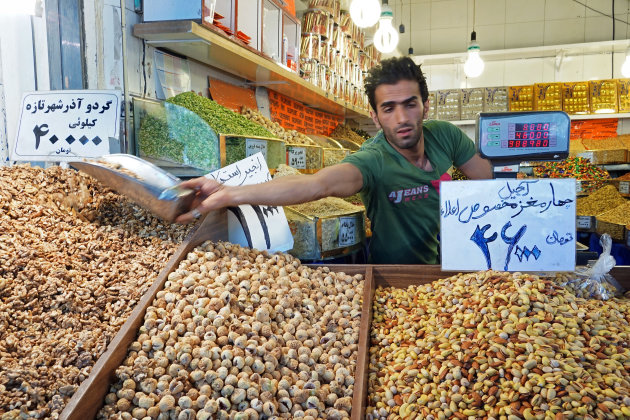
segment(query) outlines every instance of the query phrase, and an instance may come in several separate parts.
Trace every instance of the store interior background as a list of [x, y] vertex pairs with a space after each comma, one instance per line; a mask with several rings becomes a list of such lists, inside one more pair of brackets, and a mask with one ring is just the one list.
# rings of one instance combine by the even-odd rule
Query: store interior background
[[[620, 71], [628, 46], [630, 0], [432, 0], [390, 0], [389, 4], [394, 12], [394, 26], [406, 25], [395, 55], [406, 55], [410, 46], [414, 51], [413, 59], [422, 64], [430, 90], [518, 85], [549, 82], [568, 82], [622, 77]], [[153, 48], [132, 35], [133, 25], [142, 21], [142, 14], [136, 11], [139, 0], [44, 0], [42, 16], [0, 16], [0, 144], [10, 147], [15, 137], [20, 100], [23, 92], [55, 89], [125, 89], [123, 66], [127, 69], [127, 91], [129, 96], [155, 98], [155, 81], [153, 61]], [[243, 86], [246, 81], [201, 63], [189, 60], [193, 90], [208, 96], [208, 76]], [[462, 68], [474, 23], [482, 57], [486, 64], [483, 74], [475, 79], [466, 78]], [[619, 134], [630, 133], [630, 124], [626, 117], [619, 120]], [[356, 123], [368, 131], [375, 130], [369, 118], [360, 118]], [[297, 17], [307, 8], [308, 1], [296, 0]], [[0, 145], [0, 161], [7, 165], [6, 151]], [[474, 125], [464, 124], [462, 128], [471, 136], [474, 132]], [[123, 35], [121, 2], [125, 10]], [[123, 38], [126, 42], [125, 55], [122, 46]], [[349, 0], [342, 0], [342, 5], [347, 7]]]

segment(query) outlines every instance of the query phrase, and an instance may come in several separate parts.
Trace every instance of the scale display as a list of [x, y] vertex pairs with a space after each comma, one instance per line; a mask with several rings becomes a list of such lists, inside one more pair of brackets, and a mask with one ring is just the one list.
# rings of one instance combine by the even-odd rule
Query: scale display
[[570, 117], [562, 111], [535, 111], [531, 112], [481, 113], [478, 118], [477, 125], [476, 141], [478, 150], [483, 157], [492, 160], [519, 161], [517, 160], [556, 159], [564, 158], [568, 155], [570, 132]]

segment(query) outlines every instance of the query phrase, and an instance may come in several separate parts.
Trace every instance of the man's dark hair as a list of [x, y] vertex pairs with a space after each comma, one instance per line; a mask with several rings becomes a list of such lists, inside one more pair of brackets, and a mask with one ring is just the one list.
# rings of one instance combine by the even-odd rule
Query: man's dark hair
[[415, 64], [411, 58], [407, 57], [396, 57], [384, 60], [378, 65], [370, 70], [364, 82], [365, 90], [372, 108], [377, 113], [375, 98], [375, 91], [378, 86], [384, 84], [395, 84], [401, 80], [409, 80], [418, 82], [423, 104], [428, 99], [429, 95], [428, 87], [424, 76], [419, 66]]

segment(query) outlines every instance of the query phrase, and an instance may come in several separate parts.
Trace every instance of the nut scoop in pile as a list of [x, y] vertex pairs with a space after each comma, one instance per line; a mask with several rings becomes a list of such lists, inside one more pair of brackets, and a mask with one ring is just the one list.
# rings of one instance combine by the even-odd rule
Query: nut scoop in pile
[[327, 268], [310, 269], [289, 255], [262, 253], [231, 244], [207, 242], [191, 252], [169, 278], [147, 311], [137, 339], [130, 346], [126, 359], [116, 372], [118, 380], [112, 385], [98, 419], [193, 419], [204, 420], [296, 418], [340, 420], [350, 418], [356, 364], [363, 284], [363, 277], [330, 272]]
[[371, 336], [367, 419], [496, 419], [514, 420], [611, 419], [630, 418], [630, 299], [590, 300], [579, 298], [558, 286], [556, 280], [526, 274], [487, 271], [460, 275], [423, 285], [405, 289], [381, 288], [376, 290]]
[[19, 419], [57, 418], [78, 386], [89, 374], [92, 367], [143, 295], [191, 228], [178, 225], [167, 225], [84, 174], [56, 167], [45, 169], [20, 166], [0, 167], [0, 420]]

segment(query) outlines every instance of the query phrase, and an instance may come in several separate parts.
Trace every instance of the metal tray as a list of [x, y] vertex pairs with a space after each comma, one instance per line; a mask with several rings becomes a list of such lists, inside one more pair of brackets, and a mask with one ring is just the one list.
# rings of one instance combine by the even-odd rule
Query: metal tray
[[88, 174], [117, 192], [128, 197], [137, 204], [147, 209], [165, 221], [173, 222], [176, 217], [188, 210], [194, 197], [194, 191], [179, 187], [181, 180], [156, 166], [136, 156], [125, 154], [109, 154], [96, 159], [88, 159], [70, 162], [70, 166]]

